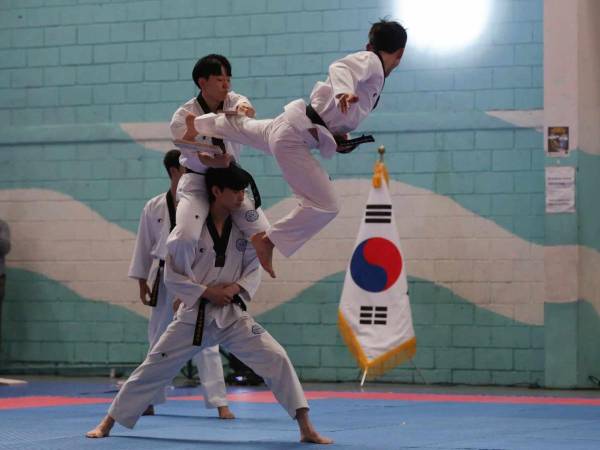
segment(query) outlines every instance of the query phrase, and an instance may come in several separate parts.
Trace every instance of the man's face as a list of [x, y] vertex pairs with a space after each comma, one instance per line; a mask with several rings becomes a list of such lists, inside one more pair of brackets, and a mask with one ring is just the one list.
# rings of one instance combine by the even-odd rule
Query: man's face
[[224, 101], [231, 86], [231, 77], [227, 75], [225, 69], [221, 66], [221, 75], [210, 75], [208, 79], [200, 78], [198, 80], [204, 97], [211, 100], [218, 102]]
[[399, 64], [404, 52], [404, 48], [401, 48], [396, 51], [392, 53], [390, 53], [383, 51], [379, 51], [379, 54], [383, 60], [384, 70], [385, 77], [389, 76], [390, 74]]
[[242, 205], [245, 197], [245, 190], [234, 190], [229, 188], [225, 188], [222, 190], [215, 186], [213, 189], [213, 194], [215, 198], [215, 203], [224, 208], [230, 211], [238, 210]]

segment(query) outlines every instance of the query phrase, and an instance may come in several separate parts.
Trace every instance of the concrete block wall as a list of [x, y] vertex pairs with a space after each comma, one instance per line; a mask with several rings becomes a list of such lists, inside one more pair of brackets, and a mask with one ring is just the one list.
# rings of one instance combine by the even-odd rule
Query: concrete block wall
[[[139, 213], [145, 201], [168, 187], [159, 158], [169, 145], [165, 124], [177, 106], [197, 93], [189, 75], [196, 58], [215, 51], [229, 56], [233, 66], [233, 89], [250, 96], [261, 118], [278, 115], [286, 101], [307, 96], [314, 82], [324, 78], [332, 60], [364, 47], [370, 22], [395, 13], [390, 1], [239, 0], [209, 1], [154, 0], [113, 2], [64, 0], [5, 2], [0, 5], [0, 119], [0, 213], [14, 229], [14, 249], [9, 258], [9, 286], [2, 332], [4, 365], [110, 365], [138, 362], [144, 350], [143, 318], [149, 314], [136, 300], [136, 285], [125, 276]], [[385, 144], [398, 226], [406, 258], [418, 348], [415, 363], [427, 381], [479, 384], [543, 384], [544, 325], [543, 252], [545, 241], [543, 140], [540, 132], [487, 114], [490, 110], [517, 111], [543, 109], [543, 32], [541, 0], [494, 0], [489, 22], [477, 41], [462, 51], [435, 53], [408, 45], [401, 67], [388, 78], [379, 107], [360, 129], [375, 134], [378, 144]], [[351, 253], [376, 156], [373, 148], [365, 146], [355, 153], [323, 162], [335, 181], [344, 206], [339, 217], [291, 260], [277, 259], [278, 280], [265, 280], [251, 309], [286, 347], [303, 378], [309, 380], [352, 380], [359, 374], [337, 333], [336, 312], [346, 264]], [[273, 158], [247, 149], [241, 161], [256, 177], [270, 218], [281, 217], [294, 202]], [[408, 364], [385, 375], [387, 381], [422, 382], [421, 376]], [[54, 350], [39, 356], [48, 342]]]

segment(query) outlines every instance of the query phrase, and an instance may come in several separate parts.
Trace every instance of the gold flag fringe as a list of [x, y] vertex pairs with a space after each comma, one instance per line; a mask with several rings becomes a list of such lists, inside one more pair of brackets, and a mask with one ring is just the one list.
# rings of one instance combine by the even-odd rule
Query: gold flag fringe
[[416, 354], [416, 337], [410, 339], [373, 360], [369, 361], [352, 329], [342, 314], [341, 310], [338, 310], [338, 324], [341, 335], [349, 349], [357, 361], [359, 366], [363, 370], [368, 369], [367, 379], [372, 379], [382, 375], [389, 370], [410, 359]]
[[389, 186], [389, 175], [387, 169], [385, 165], [381, 160], [375, 163], [373, 175], [372, 180], [372, 186], [375, 188], [380, 188], [382, 184], [383, 179]]

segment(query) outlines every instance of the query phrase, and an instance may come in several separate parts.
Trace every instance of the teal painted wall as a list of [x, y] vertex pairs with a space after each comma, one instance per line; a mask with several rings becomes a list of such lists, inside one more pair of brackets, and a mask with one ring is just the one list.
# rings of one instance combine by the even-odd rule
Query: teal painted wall
[[45, 371], [49, 368], [63, 369], [73, 367], [105, 366], [109, 363], [114, 366], [124, 365], [143, 360], [147, 350], [147, 320], [123, 308], [100, 301], [83, 298], [60, 283], [30, 272], [21, 270], [9, 270], [7, 275], [8, 281], [3, 310], [2, 337], [2, 361], [9, 367], [33, 370], [37, 367]]
[[[390, 1], [243, 0], [203, 1], [156, 0], [114, 2], [62, 0], [2, 2], [0, 11], [0, 212], [7, 215], [15, 234], [2, 334], [2, 362], [4, 366], [112, 366], [139, 362], [145, 350], [145, 318], [126, 308], [133, 303], [124, 272], [143, 202], [167, 188], [159, 153], [132, 139], [119, 125], [131, 122], [167, 122], [176, 107], [196, 93], [189, 74], [196, 59], [209, 52], [223, 52], [233, 63], [234, 89], [251, 97], [260, 118], [275, 116], [287, 101], [308, 95], [314, 82], [323, 78], [331, 60], [363, 47], [370, 22], [393, 13]], [[547, 222], [544, 210], [544, 158], [542, 134], [533, 129], [521, 128], [487, 115], [488, 110], [534, 110], [543, 108], [543, 6], [541, 0], [494, 0], [489, 24], [476, 42], [465, 50], [440, 55], [410, 46], [399, 68], [387, 81], [380, 105], [360, 130], [376, 134], [377, 143], [387, 146], [386, 162], [395, 186], [419, 188], [430, 195], [440, 236], [482, 218], [480, 236], [449, 237], [447, 245], [461, 249], [450, 255], [427, 245], [422, 226], [402, 224], [401, 235], [408, 256], [413, 316], [419, 344], [415, 361], [428, 382], [483, 384], [544, 384], [545, 343], [543, 301], [538, 298], [544, 281], [531, 254], [553, 244], [577, 245], [577, 234], [552, 232], [571, 228]], [[285, 346], [304, 380], [351, 380], [359, 373], [341, 342], [336, 327], [336, 311], [343, 275], [337, 268], [315, 275], [311, 286], [257, 317]], [[248, 149], [241, 163], [255, 175], [268, 210], [290, 195], [274, 160]], [[375, 154], [363, 147], [356, 153], [322, 162], [335, 180], [360, 182], [369, 179]], [[422, 382], [409, 364], [387, 373], [385, 381]], [[583, 245], [599, 249], [595, 218], [585, 222]], [[470, 256], [473, 246], [488, 238], [491, 257]], [[32, 204], [15, 202], [12, 194], [33, 191]], [[419, 208], [408, 208], [403, 220], [419, 219]], [[103, 236], [91, 245], [86, 226]], [[462, 209], [460, 214], [444, 215], [448, 203]], [[28, 242], [32, 231], [38, 233], [35, 246]], [[60, 195], [44, 203], [44, 192]], [[73, 210], [67, 225], [60, 221]], [[318, 263], [329, 264], [325, 255]]]
[[[423, 280], [410, 278], [409, 287], [418, 350], [413, 364], [405, 364], [384, 375], [381, 380], [411, 383], [453, 383], [540, 386], [544, 384], [544, 328], [517, 322], [474, 305], [444, 288]], [[260, 320], [284, 346], [304, 380], [353, 381], [360, 377], [360, 371], [338, 332], [336, 315], [344, 277], [344, 273], [337, 273], [303, 292], [292, 301], [261, 315]], [[413, 367], [419, 367], [420, 375]]]

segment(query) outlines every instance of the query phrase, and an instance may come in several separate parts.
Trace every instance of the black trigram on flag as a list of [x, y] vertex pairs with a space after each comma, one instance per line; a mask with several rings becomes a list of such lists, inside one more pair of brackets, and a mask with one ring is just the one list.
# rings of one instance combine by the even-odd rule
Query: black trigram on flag
[[380, 223], [387, 224], [391, 223], [392, 209], [392, 204], [367, 204], [366, 209], [365, 223]]
[[387, 325], [387, 307], [383, 306], [360, 306], [360, 324], [369, 325]]

